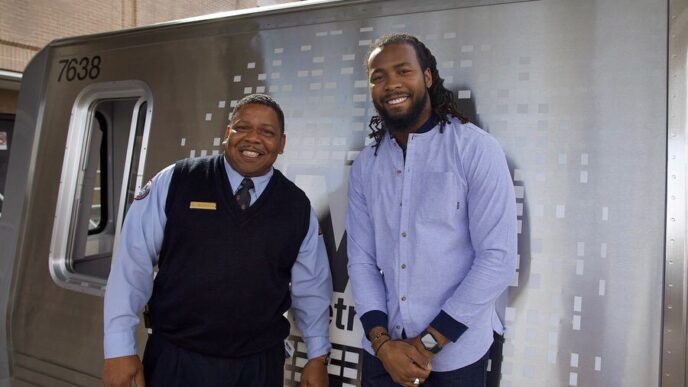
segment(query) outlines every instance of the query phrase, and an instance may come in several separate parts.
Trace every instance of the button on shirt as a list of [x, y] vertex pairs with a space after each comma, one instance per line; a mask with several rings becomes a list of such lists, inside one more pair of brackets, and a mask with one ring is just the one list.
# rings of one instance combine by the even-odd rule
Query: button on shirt
[[[439, 125], [424, 133], [413, 133], [408, 136], [405, 160], [403, 150], [388, 133], [382, 140], [376, 153], [372, 145], [364, 149], [353, 164], [349, 184], [349, 204], [347, 218], [349, 273], [354, 302], [366, 332], [375, 325], [365, 318], [377, 315], [377, 321], [383, 321], [393, 337], [414, 337], [431, 325], [455, 343], [449, 343], [432, 360], [434, 371], [451, 371], [473, 363], [486, 353], [492, 341], [492, 329], [501, 333], [503, 329], [495, 311], [495, 300], [504, 291], [515, 275], [516, 249], [516, 218], [514, 190], [504, 154], [499, 145], [490, 135], [470, 123], [464, 124], [453, 118], [440, 134]], [[370, 343], [364, 337], [362, 346], [371, 353]]]
[[[160, 172], [152, 179], [150, 191], [144, 198], [133, 202], [126, 216], [117, 249], [115, 253], [107, 286], [104, 304], [104, 345], [105, 359], [136, 354], [134, 331], [139, 322], [138, 315], [150, 297], [153, 289], [153, 269], [162, 245], [166, 221], [165, 206], [168, 191], [174, 168], [172, 164]], [[309, 359], [328, 353], [331, 347], [329, 340], [329, 309], [332, 287], [330, 271], [323, 238], [318, 236], [318, 220], [312, 208], [308, 232], [301, 245], [298, 256], [291, 272], [291, 286], [292, 308], [296, 322], [304, 337]], [[266, 175], [251, 178], [255, 188], [250, 190], [252, 205], [265, 189], [273, 173], [271, 168]], [[234, 170], [225, 158], [225, 167], [232, 190], [235, 194], [244, 177]]]

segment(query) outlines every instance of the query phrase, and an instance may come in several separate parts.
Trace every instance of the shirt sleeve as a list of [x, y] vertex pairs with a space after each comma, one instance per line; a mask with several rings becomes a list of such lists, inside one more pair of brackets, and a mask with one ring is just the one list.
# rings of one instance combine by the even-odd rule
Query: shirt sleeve
[[301, 245], [297, 259], [291, 271], [292, 279], [291, 291], [292, 297], [292, 310], [294, 314], [296, 324], [303, 336], [307, 349], [307, 354], [309, 359], [326, 354], [332, 349], [329, 339], [329, 310], [333, 290], [328, 258], [323, 238], [318, 232], [319, 228], [318, 220], [315, 213], [311, 208], [310, 221], [308, 232]]
[[162, 242], [166, 221], [165, 204], [174, 166], [174, 164], [159, 172], [150, 182], [147, 195], [144, 190], [139, 196], [144, 196], [133, 201], [126, 215], [117, 247], [114, 253], [104, 299], [104, 358], [112, 358], [137, 354], [134, 332], [139, 322], [139, 314], [151, 296], [153, 285], [153, 271]]
[[[454, 341], [479, 318], [492, 309], [495, 301], [511, 282], [515, 274], [517, 247], [516, 203], [513, 185], [504, 154], [496, 140], [486, 135], [480, 137], [469, 152], [462, 152], [466, 157], [461, 161], [468, 185], [467, 206], [471, 242], [475, 253], [475, 257], [471, 269], [453, 294], [442, 307], [441, 311], [431, 325], [450, 339]], [[459, 323], [454, 325], [451, 319]]]
[[365, 335], [378, 324], [385, 324], [383, 328], [387, 328], [386, 292], [383, 278], [376, 262], [374, 229], [364, 194], [363, 167], [365, 154], [361, 153], [353, 165], [350, 176], [348, 190], [347, 237], [348, 270], [353, 299], [357, 311], [360, 315]]

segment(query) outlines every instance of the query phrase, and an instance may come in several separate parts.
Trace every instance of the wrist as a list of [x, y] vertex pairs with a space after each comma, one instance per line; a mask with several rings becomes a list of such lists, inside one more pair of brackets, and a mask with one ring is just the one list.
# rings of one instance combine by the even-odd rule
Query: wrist
[[416, 347], [422, 350], [422, 352], [432, 355], [436, 354], [442, 350], [443, 346], [440, 341], [436, 335], [437, 333], [427, 329], [422, 331], [419, 336], [415, 338]]
[[430, 326], [426, 328], [426, 331], [430, 332], [435, 339], [442, 348], [451, 342], [450, 340], [439, 331], [435, 328], [431, 326]]
[[371, 334], [370, 340], [371, 346], [375, 353], [377, 353], [379, 349], [382, 345], [385, 342], [390, 340], [391, 338], [389, 334], [388, 334], [386, 330], [380, 330], [382, 331], [378, 331], [375, 335]]
[[329, 364], [330, 360], [330, 354], [328, 351], [328, 353], [309, 359], [309, 362], [313, 362], [324, 365], [326, 368]]
[[374, 355], [376, 357], [381, 360], [383, 359], [384, 352], [385, 354], [388, 347], [387, 345], [392, 340], [388, 338], [384, 340], [377, 345], [377, 347], [373, 347]]
[[376, 326], [368, 331], [367, 336], [368, 340], [371, 342], [383, 335], [387, 335], [389, 338], [389, 334], [386, 328], [381, 326]]

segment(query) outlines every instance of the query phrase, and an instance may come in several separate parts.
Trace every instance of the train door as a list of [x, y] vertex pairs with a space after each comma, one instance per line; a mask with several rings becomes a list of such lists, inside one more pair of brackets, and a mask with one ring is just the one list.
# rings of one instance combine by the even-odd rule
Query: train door
[[63, 287], [92, 294], [102, 294], [109, 271], [116, 239], [125, 213], [137, 189], [141, 187], [147, 147], [148, 129], [150, 125], [151, 99], [145, 85], [134, 82], [119, 82], [115, 84], [99, 85], [85, 90], [75, 104], [68, 136], [68, 143], [62, 173], [57, 212], [51, 243], [50, 271], [55, 281]]

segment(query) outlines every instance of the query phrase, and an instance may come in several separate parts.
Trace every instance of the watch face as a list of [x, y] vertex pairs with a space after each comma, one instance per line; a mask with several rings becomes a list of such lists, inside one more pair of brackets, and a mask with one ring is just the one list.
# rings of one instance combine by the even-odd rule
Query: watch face
[[424, 346], [427, 350], [429, 350], [433, 348], [438, 344], [437, 342], [432, 335], [428, 332], [425, 333], [425, 334], [421, 336], [421, 341]]

